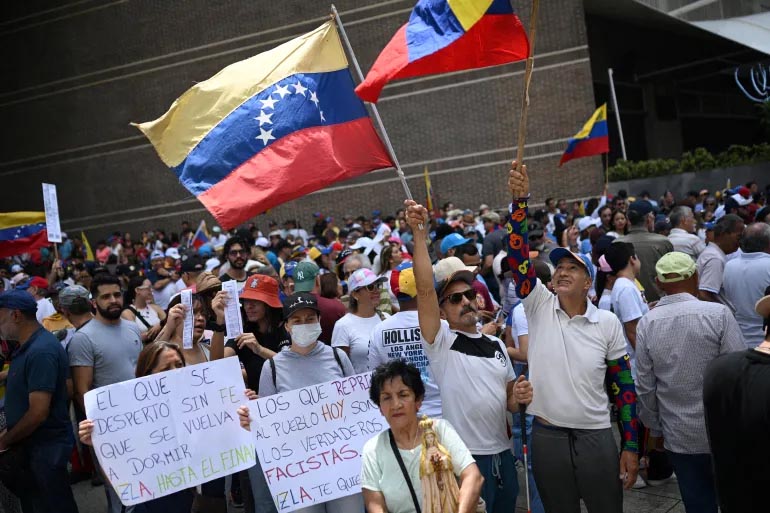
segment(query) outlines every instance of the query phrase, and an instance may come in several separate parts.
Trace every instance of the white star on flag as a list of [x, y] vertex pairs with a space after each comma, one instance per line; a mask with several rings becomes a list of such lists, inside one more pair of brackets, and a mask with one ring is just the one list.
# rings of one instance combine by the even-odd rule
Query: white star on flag
[[273, 140], [276, 139], [272, 134], [273, 129], [269, 130], [265, 130], [261, 128], [260, 129], [260, 135], [255, 138], [258, 139], [262, 141], [264, 146], [266, 146], [269, 140]]
[[311, 91], [310, 94], [310, 101], [313, 102], [318, 108], [319, 103], [318, 96], [317, 98], [317, 94], [315, 91]]
[[284, 85], [279, 85], [273, 93], [278, 94], [279, 94], [281, 99], [283, 99], [286, 95], [291, 94], [288, 88], [288, 86]]
[[296, 94], [300, 94], [305, 97], [305, 93], [308, 89], [305, 87], [298, 81], [297, 83], [293, 85]]
[[320, 118], [322, 122], [325, 122], [326, 120], [323, 114], [323, 111], [320, 111]]
[[268, 97], [267, 99], [261, 100], [263, 109], [274, 109], [274, 106], [279, 100]]
[[260, 114], [258, 117], [254, 118], [255, 120], [259, 121], [260, 125], [260, 127], [264, 124], [273, 124], [271, 120], [273, 113], [269, 114], [266, 114], [263, 109], [262, 111], [261, 109]]

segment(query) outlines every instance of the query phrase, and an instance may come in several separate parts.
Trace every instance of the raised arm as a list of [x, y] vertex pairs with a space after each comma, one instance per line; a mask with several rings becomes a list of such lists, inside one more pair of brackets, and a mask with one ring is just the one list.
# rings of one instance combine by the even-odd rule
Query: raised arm
[[506, 225], [509, 235], [507, 247], [507, 258], [516, 286], [516, 291], [519, 298], [524, 299], [531, 293], [536, 284], [536, 276], [534, 266], [532, 266], [529, 259], [528, 226], [527, 220], [528, 212], [529, 182], [526, 165], [519, 166], [515, 160], [509, 174], [508, 187], [512, 197], [512, 201]]
[[440, 329], [440, 313], [437, 295], [435, 291], [433, 271], [427, 247], [428, 239], [428, 213], [426, 208], [408, 199], [405, 203], [406, 211], [406, 220], [413, 233], [414, 252], [413, 265], [417, 292], [418, 316], [422, 338], [431, 345]]

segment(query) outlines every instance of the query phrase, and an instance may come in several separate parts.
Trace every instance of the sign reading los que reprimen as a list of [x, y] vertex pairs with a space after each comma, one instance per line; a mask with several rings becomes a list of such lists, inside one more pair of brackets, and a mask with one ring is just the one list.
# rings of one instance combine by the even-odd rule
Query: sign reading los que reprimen
[[287, 512], [360, 492], [361, 453], [365, 442], [388, 427], [377, 406], [369, 400], [371, 373], [365, 373], [262, 398], [250, 402], [251, 429], [262, 469], [278, 511]]
[[123, 504], [132, 505], [174, 493], [254, 466], [256, 462], [254, 445], [250, 434], [238, 425], [237, 406], [247, 403], [239, 361], [233, 357], [219, 360], [160, 373], [95, 389], [85, 395], [86, 417], [94, 422], [92, 441], [99, 462]]

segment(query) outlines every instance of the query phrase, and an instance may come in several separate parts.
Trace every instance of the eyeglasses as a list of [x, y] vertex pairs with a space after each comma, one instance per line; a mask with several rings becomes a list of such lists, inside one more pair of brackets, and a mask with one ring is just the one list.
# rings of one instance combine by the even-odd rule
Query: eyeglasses
[[241, 255], [248, 255], [249, 251], [245, 249], [240, 249], [242, 250], [230, 250], [228, 254], [229, 256], [233, 256], [233, 257]]
[[440, 302], [440, 305], [447, 301], [454, 305], [461, 304], [463, 297], [470, 301], [476, 300], [476, 292], [472, 289], [468, 289], [462, 292], [457, 292], [444, 297]]
[[379, 291], [381, 288], [381, 284], [382, 283], [378, 282], [377, 283], [373, 283], [368, 285], [357, 288], [355, 291], [360, 291], [365, 289], [366, 291], [371, 292]]

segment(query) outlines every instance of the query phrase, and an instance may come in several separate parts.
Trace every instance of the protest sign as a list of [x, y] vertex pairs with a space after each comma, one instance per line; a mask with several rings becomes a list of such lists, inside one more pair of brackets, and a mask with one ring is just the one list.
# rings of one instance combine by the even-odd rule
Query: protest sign
[[52, 184], [43, 183], [42, 187], [44, 199], [44, 208], [45, 212], [47, 233], [49, 242], [57, 243], [61, 243], [62, 239], [59, 214], [56, 185]]
[[258, 399], [249, 403], [252, 433], [263, 472], [278, 511], [287, 512], [360, 492], [361, 453], [365, 442], [388, 427], [377, 406], [369, 400], [371, 373], [365, 373]]
[[239, 425], [236, 411], [239, 405], [247, 403], [239, 362], [235, 357], [221, 360], [190, 366], [95, 389], [85, 395], [86, 417], [94, 422], [92, 438], [95, 453], [107, 477], [124, 505], [133, 505], [180, 491], [252, 467], [256, 463], [254, 446], [251, 435]]
[[238, 283], [234, 280], [222, 282], [222, 290], [227, 293], [228, 298], [225, 307], [225, 317], [226, 335], [227, 339], [234, 339], [243, 333], [242, 320], [240, 308]]
[[181, 291], [181, 303], [185, 308], [185, 314], [183, 322], [183, 349], [191, 349], [193, 346], [194, 322], [194, 317], [192, 296], [192, 292], [189, 288]]

